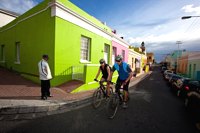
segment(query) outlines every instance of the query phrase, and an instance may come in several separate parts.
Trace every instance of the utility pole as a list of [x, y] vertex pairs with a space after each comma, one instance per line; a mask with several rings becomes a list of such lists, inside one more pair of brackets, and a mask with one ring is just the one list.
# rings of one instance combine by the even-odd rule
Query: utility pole
[[178, 71], [178, 58], [180, 55], [180, 44], [182, 44], [182, 42], [181, 41], [177, 41], [176, 43], [178, 46], [177, 57], [176, 70], [176, 74]]

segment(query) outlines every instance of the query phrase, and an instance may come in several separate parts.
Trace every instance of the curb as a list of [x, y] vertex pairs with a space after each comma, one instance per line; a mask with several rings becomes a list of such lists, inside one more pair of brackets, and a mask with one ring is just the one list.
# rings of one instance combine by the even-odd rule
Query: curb
[[[0, 121], [4, 121], [19, 120], [28, 120], [41, 117], [46, 116], [63, 113], [66, 112], [81, 108], [91, 104], [92, 99], [92, 95], [89, 95], [88, 97], [80, 99], [78, 99], [74, 101], [65, 101], [45, 100], [48, 102], [48, 106], [41, 105], [39, 106], [20, 106], [4, 107], [0, 108]], [[137, 79], [139, 80], [134, 80], [134, 79], [131, 81], [129, 86], [131, 87], [137, 84], [141, 81], [147, 78], [153, 72], [148, 72], [144, 77]]]
[[28, 120], [45, 116], [57, 114], [66, 112], [80, 108], [86, 106], [90, 104], [92, 99], [92, 96], [89, 96], [89, 97], [82, 99], [81, 99], [74, 101], [50, 101], [50, 105], [48, 106], [17, 106], [1, 108], [0, 111], [0, 121], [20, 120]]

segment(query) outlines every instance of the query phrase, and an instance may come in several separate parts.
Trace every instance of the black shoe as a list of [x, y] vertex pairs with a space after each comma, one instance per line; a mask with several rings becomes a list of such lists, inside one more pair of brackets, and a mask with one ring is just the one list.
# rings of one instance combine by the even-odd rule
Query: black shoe
[[41, 97], [41, 100], [47, 100], [47, 97]]

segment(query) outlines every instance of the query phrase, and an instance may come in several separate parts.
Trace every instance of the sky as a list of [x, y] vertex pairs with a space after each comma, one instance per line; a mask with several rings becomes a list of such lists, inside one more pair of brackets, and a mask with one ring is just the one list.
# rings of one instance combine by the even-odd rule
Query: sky
[[[179, 49], [181, 50], [185, 49], [187, 51], [200, 51], [200, 17], [194, 17], [190, 19], [182, 20], [181, 17], [190, 15], [195, 16], [200, 15], [200, 0], [90, 0], [69, 0], [74, 4], [99, 20], [106, 23], [110, 28], [115, 29], [120, 37], [123, 36], [125, 40], [129, 42], [132, 46], [139, 46], [144, 41], [146, 48], [147, 52], [154, 52], [157, 62], [161, 61], [167, 54]], [[10, 10], [21, 14], [33, 7], [43, 0], [0, 0], [0, 8]], [[182, 41], [178, 48], [177, 41]]]

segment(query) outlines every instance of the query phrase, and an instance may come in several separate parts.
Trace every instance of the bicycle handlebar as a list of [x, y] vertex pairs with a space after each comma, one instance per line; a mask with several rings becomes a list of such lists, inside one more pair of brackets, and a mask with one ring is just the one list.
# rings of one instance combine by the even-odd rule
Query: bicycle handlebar
[[[105, 80], [106, 81], [102, 81], [104, 82], [108, 82], [113, 85], [113, 84], [117, 84], [115, 83], [114, 82]], [[94, 79], [94, 81], [98, 82], [102, 82], [100, 81], [96, 79]]]

